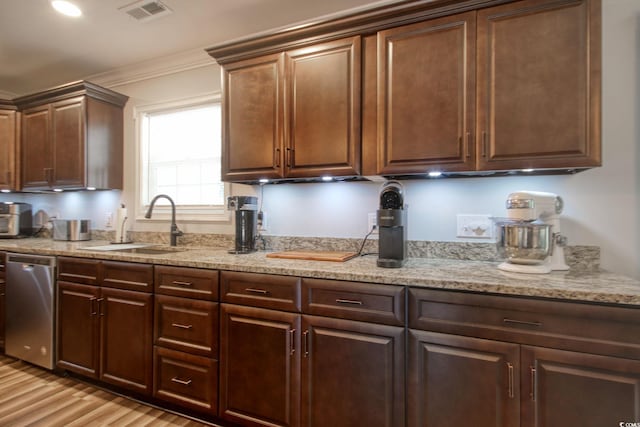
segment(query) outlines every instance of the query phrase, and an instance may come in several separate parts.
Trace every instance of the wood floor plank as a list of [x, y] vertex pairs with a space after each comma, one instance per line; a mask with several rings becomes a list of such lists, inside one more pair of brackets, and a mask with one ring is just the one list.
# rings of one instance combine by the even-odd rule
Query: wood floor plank
[[14, 427], [103, 427], [107, 426], [122, 427], [140, 427], [144, 426], [157, 427], [193, 427], [216, 426], [210, 423], [203, 423], [138, 402], [106, 391], [72, 378], [62, 377], [46, 370], [0, 354], [0, 426]]

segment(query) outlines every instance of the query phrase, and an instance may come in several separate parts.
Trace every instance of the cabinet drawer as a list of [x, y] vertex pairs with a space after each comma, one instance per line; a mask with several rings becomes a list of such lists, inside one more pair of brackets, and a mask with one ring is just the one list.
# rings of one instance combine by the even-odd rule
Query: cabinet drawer
[[161, 266], [155, 266], [155, 292], [159, 294], [169, 295], [215, 301], [218, 299], [218, 272], [214, 270]]
[[486, 338], [532, 345], [630, 358], [640, 359], [640, 310], [634, 308], [618, 307], [595, 304], [528, 298], [421, 289], [411, 288], [409, 294], [409, 328]]
[[304, 313], [387, 324], [392, 325], [404, 325], [405, 313], [405, 288], [401, 286], [381, 285], [377, 284], [315, 279], [303, 279], [302, 283], [303, 301], [302, 309]]
[[97, 285], [99, 278], [100, 262], [95, 260], [76, 258], [58, 257], [57, 262], [58, 280], [89, 285]]
[[282, 310], [300, 312], [301, 281], [299, 277], [283, 276], [264, 274], [231, 272], [223, 271], [221, 275], [221, 301], [229, 303]]
[[155, 295], [155, 344], [175, 349], [210, 357], [217, 357], [218, 347], [218, 303], [160, 295]]
[[218, 364], [217, 360], [171, 350], [156, 346], [154, 349], [155, 361], [154, 397], [191, 409], [213, 415], [217, 415], [218, 387]]
[[106, 287], [152, 293], [153, 291], [153, 266], [148, 264], [142, 264], [125, 262], [103, 261], [103, 278], [102, 285]]

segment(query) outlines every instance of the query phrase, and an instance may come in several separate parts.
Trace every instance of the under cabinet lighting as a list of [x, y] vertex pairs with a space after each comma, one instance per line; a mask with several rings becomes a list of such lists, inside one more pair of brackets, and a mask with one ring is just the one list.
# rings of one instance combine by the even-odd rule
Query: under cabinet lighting
[[433, 171], [428, 173], [428, 176], [434, 178], [442, 176], [442, 172], [438, 171]]
[[5, 193], [9, 193], [12, 191], [7, 189], [3, 189], [1, 190], [0, 191], [0, 192]]
[[322, 179], [322, 181], [327, 182], [333, 181], [333, 177], [329, 176], [324, 176], [320, 179]]
[[96, 187], [87, 187], [86, 190], [91, 191], [95, 191], [96, 189]]
[[53, 189], [54, 192], [63, 192], [63, 190], [61, 189], [55, 188], [57, 189]]
[[72, 3], [68, 1], [60, 0], [55, 0], [50, 2], [54, 9], [60, 13], [66, 16], [74, 17], [78, 17], [82, 15], [82, 12], [79, 7]]
[[522, 169], [521, 171], [525, 173], [529, 173], [534, 171], [534, 169]]
[[259, 183], [261, 184], [265, 184], [270, 182], [269, 179], [263, 178], [261, 179], [259, 179]]

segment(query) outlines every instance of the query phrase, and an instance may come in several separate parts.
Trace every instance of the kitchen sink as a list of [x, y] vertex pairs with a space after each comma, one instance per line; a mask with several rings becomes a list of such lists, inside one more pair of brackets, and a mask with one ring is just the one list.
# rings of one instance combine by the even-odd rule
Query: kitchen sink
[[135, 254], [160, 255], [185, 251], [187, 249], [168, 246], [162, 246], [155, 244], [135, 243], [133, 244], [116, 244], [97, 246], [88, 246], [80, 248], [83, 250], [106, 252], [128, 253]]
[[180, 252], [186, 250], [181, 248], [159, 247], [136, 247], [138, 248], [118, 249], [113, 252], [118, 252], [140, 254], [148, 254], [153, 255], [173, 253]]

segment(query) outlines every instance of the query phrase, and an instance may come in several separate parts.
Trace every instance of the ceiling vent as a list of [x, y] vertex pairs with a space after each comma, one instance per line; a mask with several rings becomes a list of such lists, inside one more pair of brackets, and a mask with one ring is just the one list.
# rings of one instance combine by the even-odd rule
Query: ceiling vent
[[138, 21], [144, 22], [164, 16], [172, 13], [172, 10], [158, 0], [141, 0], [119, 8], [119, 10], [123, 11]]

